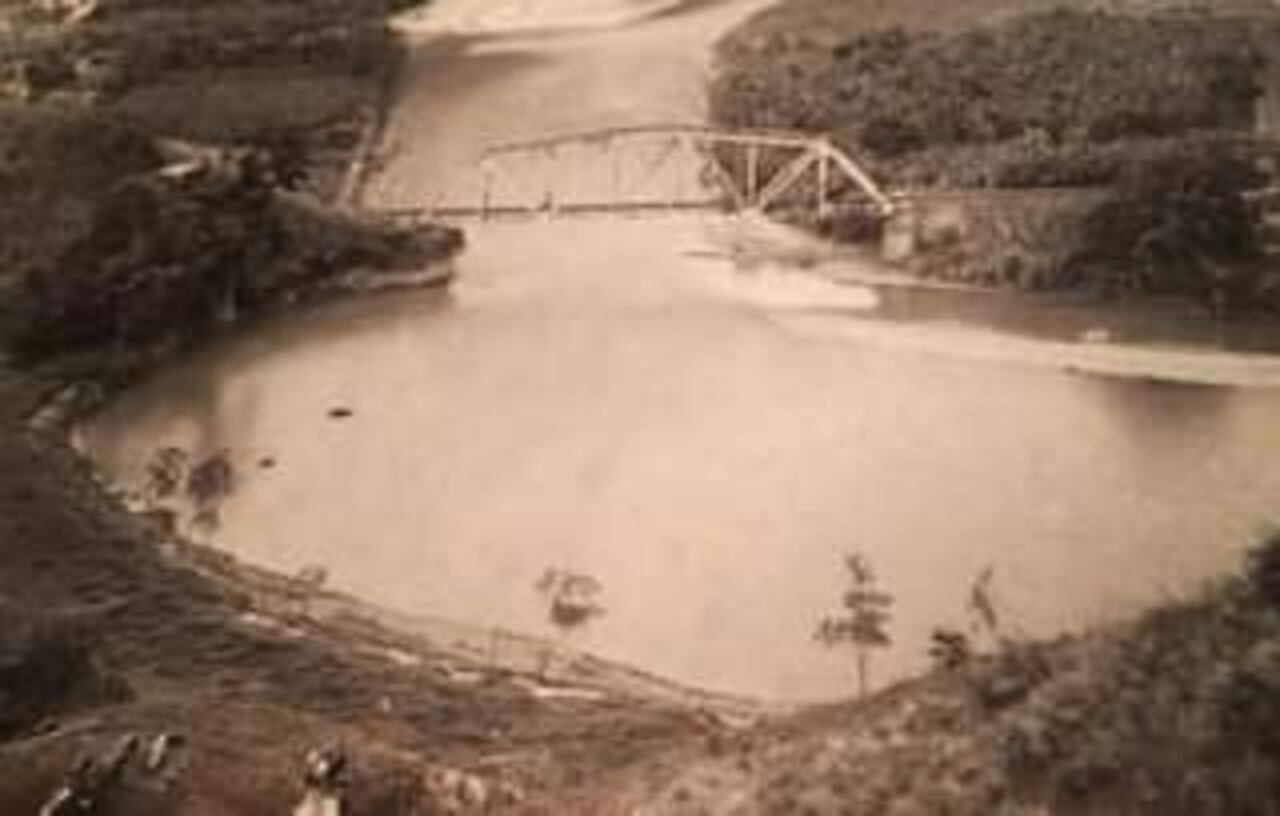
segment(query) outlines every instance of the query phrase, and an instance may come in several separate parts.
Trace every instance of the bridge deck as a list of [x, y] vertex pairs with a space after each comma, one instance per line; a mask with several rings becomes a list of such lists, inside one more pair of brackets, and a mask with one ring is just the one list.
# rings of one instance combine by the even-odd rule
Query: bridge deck
[[611, 203], [607, 202], [569, 203], [552, 207], [502, 206], [485, 207], [465, 206], [449, 206], [419, 211], [422, 216], [446, 219], [487, 219], [538, 218], [552, 215], [571, 216], [622, 214], [659, 214], [669, 212], [706, 212], [725, 211], [729, 209], [722, 200], [707, 201]]

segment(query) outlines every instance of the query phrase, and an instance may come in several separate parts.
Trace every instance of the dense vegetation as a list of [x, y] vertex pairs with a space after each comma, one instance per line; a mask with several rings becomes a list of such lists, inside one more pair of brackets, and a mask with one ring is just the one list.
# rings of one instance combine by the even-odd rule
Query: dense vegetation
[[296, 294], [348, 270], [363, 269], [384, 271], [420, 267], [458, 247], [459, 235], [453, 231], [426, 227], [414, 230], [324, 213], [280, 195], [290, 181], [301, 182], [299, 171], [289, 162], [282, 163], [266, 150], [245, 148], [225, 153], [220, 163], [173, 175], [156, 172], [132, 175], [99, 199], [84, 233], [47, 267], [33, 269], [25, 278], [26, 309], [16, 337], [19, 350], [34, 355], [88, 348], [144, 346], [196, 338], [216, 322], [268, 306], [282, 296]]
[[1269, 50], [1262, 26], [1189, 18], [1145, 18], [1061, 9], [947, 34], [892, 28], [870, 31], [789, 27], [775, 17], [747, 27], [725, 41], [711, 97], [716, 118], [734, 126], [829, 131], [844, 148], [871, 159], [882, 176], [895, 184], [959, 186], [1070, 186], [1111, 182], [1126, 161], [1160, 152], [1167, 140], [1198, 133], [1240, 131], [1251, 127]]
[[[34, 355], [85, 347], [147, 344], [193, 336], [232, 306], [253, 309], [280, 293], [357, 267], [387, 269], [417, 262], [454, 244], [456, 236], [399, 233], [386, 225], [357, 221], [275, 194], [285, 187], [316, 203], [335, 198], [363, 133], [374, 127], [398, 49], [384, 19], [392, 0], [100, 0], [95, 4], [0, 3], [0, 166], [0, 333], [16, 335], [23, 350]], [[218, 159], [174, 176], [160, 171], [175, 158], [161, 155], [164, 141], [175, 137]]]
[[907, 13], [867, 3], [832, 6], [809, 0], [790, 0], [749, 21], [722, 41], [710, 98], [714, 117], [728, 126], [794, 129], [827, 133], [890, 188], [980, 190], [985, 188], [1084, 191], [1021, 201], [1017, 197], [950, 206], [952, 213], [922, 215], [908, 263], [917, 273], [963, 283], [1040, 289], [1074, 287], [1111, 292], [1170, 293], [1204, 299], [1218, 315], [1229, 307], [1269, 305], [1271, 287], [1261, 264], [1260, 212], [1246, 202], [1245, 193], [1266, 181], [1251, 169], [1251, 134], [1280, 57], [1275, 14], [1134, 14], [1067, 8], [1017, 10], [966, 0], [964, 12]]
[[1217, 313], [1225, 312], [1232, 303], [1246, 301], [1258, 293], [1260, 269], [1256, 219], [1243, 193], [1258, 184], [1257, 171], [1250, 163], [1224, 155], [1186, 155], [1136, 164], [1120, 174], [1110, 194], [1085, 216], [1070, 267], [1084, 278], [1122, 290], [1142, 292], [1191, 292], [1206, 298]]

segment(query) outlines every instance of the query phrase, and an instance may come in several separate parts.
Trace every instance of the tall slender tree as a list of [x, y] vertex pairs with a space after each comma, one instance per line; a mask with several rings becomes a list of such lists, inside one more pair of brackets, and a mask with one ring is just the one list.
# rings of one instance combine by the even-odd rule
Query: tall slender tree
[[872, 650], [889, 646], [892, 642], [888, 632], [892, 596], [879, 588], [873, 568], [866, 556], [856, 552], [845, 555], [844, 565], [848, 575], [848, 585], [843, 595], [840, 613], [822, 618], [815, 632], [815, 639], [829, 648], [844, 645], [851, 646], [855, 655], [859, 696], [866, 695], [870, 684], [870, 661]]

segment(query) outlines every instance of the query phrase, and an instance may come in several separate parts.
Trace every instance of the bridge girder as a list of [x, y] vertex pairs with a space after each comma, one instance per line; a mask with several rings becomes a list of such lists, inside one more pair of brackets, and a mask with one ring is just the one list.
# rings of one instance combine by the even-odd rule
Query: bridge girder
[[[485, 186], [479, 207], [440, 207], [435, 212], [441, 215], [484, 216], [505, 212], [544, 212], [550, 214], [570, 209], [600, 211], [692, 206], [699, 202], [681, 201], [636, 202], [625, 198], [620, 156], [628, 151], [640, 155], [639, 145], [657, 145], [657, 149], [640, 168], [640, 184], [661, 172], [679, 151], [701, 155], [711, 180], [734, 210], [764, 212], [800, 186], [813, 170], [814, 205], [820, 216], [825, 215], [832, 203], [833, 182], [837, 177], [866, 197], [885, 216], [894, 210], [894, 202], [858, 163], [823, 136], [781, 131], [727, 131], [692, 125], [641, 125], [553, 135], [495, 145], [482, 152], [479, 163]], [[613, 154], [611, 193], [597, 202], [565, 204], [557, 194], [554, 163], [574, 151], [598, 146], [605, 154]], [[534, 200], [519, 204], [508, 204], [494, 199], [493, 190], [501, 180], [516, 189], [510, 164], [537, 156], [543, 171]], [[738, 175], [723, 162], [725, 158], [736, 159], [742, 169]]]

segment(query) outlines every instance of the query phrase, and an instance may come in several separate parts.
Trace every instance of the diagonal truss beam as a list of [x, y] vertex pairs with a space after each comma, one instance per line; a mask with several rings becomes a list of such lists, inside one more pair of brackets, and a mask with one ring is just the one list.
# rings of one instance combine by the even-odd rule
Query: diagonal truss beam
[[798, 157], [778, 171], [759, 193], [758, 197], [752, 206], [756, 211], [763, 212], [775, 201], [797, 184], [807, 171], [817, 163], [821, 157], [819, 153], [811, 149], [807, 149]]

